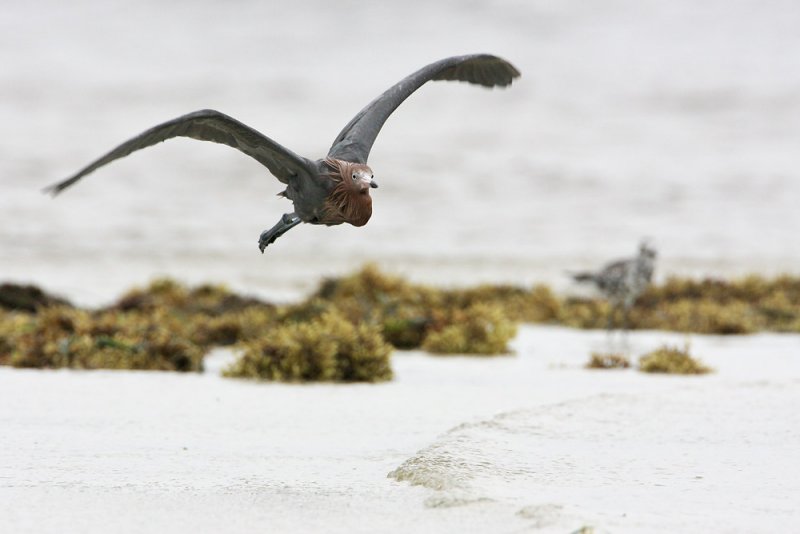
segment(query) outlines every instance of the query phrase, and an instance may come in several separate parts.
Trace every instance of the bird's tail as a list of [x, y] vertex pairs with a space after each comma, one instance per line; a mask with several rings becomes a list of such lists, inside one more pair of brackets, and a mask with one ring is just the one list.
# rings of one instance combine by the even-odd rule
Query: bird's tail
[[585, 283], [588, 282], [594, 282], [596, 279], [596, 274], [589, 272], [577, 272], [579, 273], [571, 272], [566, 272], [571, 278], [577, 282]]

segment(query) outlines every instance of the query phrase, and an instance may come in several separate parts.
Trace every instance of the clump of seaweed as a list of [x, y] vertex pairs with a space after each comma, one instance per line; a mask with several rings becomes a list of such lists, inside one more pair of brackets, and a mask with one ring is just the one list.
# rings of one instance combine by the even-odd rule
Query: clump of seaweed
[[577, 328], [590, 329], [605, 328], [610, 310], [610, 305], [604, 300], [567, 297], [562, 302], [557, 319], [560, 323], [570, 327]]
[[259, 306], [255, 306], [236, 311], [227, 312], [217, 316], [210, 316], [203, 314], [195, 314], [187, 317], [190, 328], [189, 338], [202, 347], [223, 346], [234, 345], [266, 335], [277, 325], [277, 312], [272, 309]]
[[[300, 303], [280, 307], [254, 298], [239, 295], [218, 284], [188, 287], [170, 279], [157, 280], [145, 287], [130, 291], [109, 308], [93, 311], [77, 309], [33, 286], [0, 285], [0, 365], [57, 367], [162, 369], [199, 370], [203, 354], [215, 345], [267, 346], [284, 327], [307, 328], [309, 341], [323, 324], [333, 324], [332, 316], [351, 325], [341, 327], [348, 336], [349, 328], [367, 329], [398, 349], [422, 348], [437, 353], [486, 354], [506, 353], [518, 322], [539, 322], [583, 328], [604, 328], [610, 305], [604, 300], [556, 296], [546, 285], [527, 288], [508, 285], [488, 285], [459, 289], [437, 289], [382, 272], [375, 266], [369, 265], [348, 276], [324, 281], [316, 292]], [[736, 281], [669, 278], [663, 285], [649, 287], [629, 313], [629, 327], [720, 334], [744, 334], [764, 330], [800, 333], [800, 277], [782, 276], [770, 279], [751, 276]], [[385, 373], [377, 366], [377, 380]], [[297, 376], [315, 376], [310, 371]]]
[[224, 372], [225, 376], [285, 381], [335, 381], [339, 382], [366, 381], [372, 382], [389, 380], [392, 375], [389, 357], [393, 348], [383, 340], [378, 326], [365, 324], [355, 325], [338, 312], [329, 311], [307, 322], [292, 322], [276, 327], [269, 335], [247, 342], [240, 358]]
[[[785, 332], [800, 332], [800, 278], [786, 275], [770, 279], [753, 275], [737, 280], [733, 280], [669, 278], [664, 284], [651, 286], [639, 298], [629, 313], [628, 327], [632, 329], [652, 329], [711, 334], [745, 334], [765, 330]], [[597, 299], [566, 297], [559, 302], [558, 312], [554, 321], [568, 326], [582, 328], [604, 328], [611, 308], [605, 300]]]
[[129, 314], [135, 315], [159, 313], [168, 315], [179, 322], [188, 339], [204, 349], [221, 345], [231, 345], [261, 336], [274, 325], [277, 315], [277, 306], [255, 298], [237, 295], [224, 286], [207, 284], [190, 288], [170, 279], [161, 279], [151, 282], [146, 288], [137, 288], [128, 292], [115, 303], [103, 311], [108, 313]]
[[663, 303], [649, 314], [637, 309], [631, 313], [631, 322], [639, 328], [644, 328], [714, 334], [747, 334], [760, 330], [761, 319], [756, 308], [749, 304], [741, 301], [731, 301], [725, 304], [712, 300], [697, 300], [681, 299], [676, 301]]
[[23, 285], [11, 283], [4, 283], [0, 285], [0, 309], [23, 311], [27, 312], [34, 313], [40, 308], [57, 305], [60, 306], [72, 306], [66, 300], [47, 293], [37, 286], [31, 285]]
[[412, 315], [409, 317], [405, 317], [401, 314], [396, 313], [385, 317], [382, 322], [382, 333], [385, 339], [396, 348], [408, 350], [420, 347], [428, 334], [429, 328], [431, 323], [431, 319], [420, 314]]
[[172, 279], [163, 278], [152, 281], [146, 288], [135, 288], [125, 294], [107, 309], [121, 311], [140, 311], [147, 312], [157, 309], [164, 308], [185, 314], [201, 314], [214, 317], [236, 312], [251, 308], [257, 308], [267, 310], [274, 310], [275, 306], [254, 297], [243, 296], [235, 294], [223, 285], [204, 284], [193, 288], [188, 287]]
[[507, 342], [516, 332], [514, 315], [529, 313], [531, 299], [548, 299], [548, 290], [541, 288], [532, 296], [526, 290], [509, 286], [482, 286], [472, 289], [443, 290], [411, 283], [399, 277], [386, 274], [373, 265], [367, 265], [357, 273], [342, 278], [326, 280], [310, 298], [296, 306], [289, 307], [282, 316], [289, 320], [306, 320], [335, 309], [352, 322], [379, 325], [383, 337], [396, 348], [405, 349], [423, 348], [438, 353], [493, 354], [508, 352]]
[[24, 332], [31, 322], [31, 314], [24, 312], [8, 312], [0, 308], [0, 365], [10, 365], [11, 356], [15, 349], [15, 341], [17, 336]]
[[661, 286], [652, 286], [641, 296], [631, 314], [632, 327], [715, 334], [743, 334], [766, 330], [784, 332], [800, 332], [800, 278], [784, 275], [769, 279], [754, 274], [740, 279], [728, 281], [708, 278], [701, 280], [670, 278]]
[[130, 316], [113, 318], [106, 316], [94, 317], [90, 312], [73, 308], [51, 307], [42, 310], [36, 315], [18, 321], [18, 331], [7, 340], [11, 350], [5, 363], [16, 367], [102, 369], [126, 369], [192, 371], [201, 370], [204, 350], [192, 343], [165, 317]]
[[[64, 307], [40, 308], [37, 315], [16, 313], [13, 321], [10, 313], [3, 312], [0, 325], [0, 363], [20, 367], [97, 369], [146, 369], [196, 371], [202, 369], [202, 357], [213, 345], [268, 345], [274, 339], [286, 339], [278, 325], [279, 311], [277, 307], [259, 300], [235, 295], [223, 287], [207, 285], [189, 288], [168, 278], [152, 282], [148, 287], [131, 290], [112, 306], [94, 312]], [[299, 369], [296, 354], [272, 369], [276, 378], [289, 379], [359, 381], [385, 380], [391, 376], [387, 351], [391, 350], [375, 328], [355, 325], [330, 306], [332, 311], [297, 323], [299, 339], [319, 344], [320, 372], [314, 372], [314, 357], [310, 361], [308, 370], [294, 374], [286, 369]], [[332, 366], [325, 365], [326, 347], [336, 347]]]
[[682, 349], [677, 347], [667, 345], [663, 345], [653, 351], [642, 356], [639, 362], [639, 370], [644, 372], [653, 373], [684, 374], [703, 374], [711, 372], [712, 369], [704, 365], [689, 354], [688, 346]]
[[430, 331], [423, 342], [422, 348], [427, 351], [440, 354], [480, 354], [484, 355], [509, 353], [508, 342], [517, 334], [517, 325], [506, 316], [500, 306], [493, 304], [476, 303], [463, 310], [454, 310], [451, 318], [446, 325], [439, 330]]
[[352, 321], [382, 322], [386, 318], [398, 318], [402, 320], [422, 320], [429, 319], [432, 310], [442, 306], [442, 291], [423, 285], [413, 284], [400, 277], [381, 272], [374, 264], [369, 264], [352, 275], [336, 279], [328, 279], [323, 282], [318, 290], [308, 300], [318, 306], [323, 302], [334, 306]]
[[630, 361], [626, 356], [620, 353], [614, 353], [592, 352], [589, 361], [586, 365], [586, 368], [595, 369], [625, 369], [630, 367]]
[[510, 319], [516, 321], [541, 323], [556, 322], [561, 312], [561, 304], [553, 292], [546, 286], [539, 284], [534, 286], [529, 290], [525, 288], [511, 285], [492, 285], [484, 284], [474, 288], [454, 289], [441, 291], [441, 301], [447, 308], [465, 309], [475, 304], [484, 304], [495, 305], [502, 308], [504, 315]]

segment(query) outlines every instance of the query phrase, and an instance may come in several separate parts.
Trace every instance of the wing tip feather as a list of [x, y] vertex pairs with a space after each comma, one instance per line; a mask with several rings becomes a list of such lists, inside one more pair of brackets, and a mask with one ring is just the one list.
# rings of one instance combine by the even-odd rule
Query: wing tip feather
[[513, 80], [521, 76], [520, 71], [508, 61], [497, 56], [489, 54], [475, 54], [449, 58], [455, 62], [432, 78], [436, 80], [461, 81], [480, 85], [487, 88], [506, 87], [512, 84]]
[[79, 175], [53, 184], [51, 184], [41, 189], [42, 193], [54, 197], [60, 194], [61, 192], [69, 187], [83, 176]]

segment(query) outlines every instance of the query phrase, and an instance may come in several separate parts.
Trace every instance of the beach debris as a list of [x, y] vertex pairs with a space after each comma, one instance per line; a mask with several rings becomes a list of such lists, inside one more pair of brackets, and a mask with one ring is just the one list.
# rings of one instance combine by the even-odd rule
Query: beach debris
[[376, 325], [361, 324], [357, 325], [347, 320], [337, 311], [328, 311], [319, 317], [306, 322], [283, 324], [271, 330], [269, 334], [244, 344], [243, 354], [223, 373], [228, 377], [251, 378], [285, 381], [325, 381], [348, 382], [358, 381], [377, 382], [391, 379], [390, 355], [393, 347], [386, 343]]
[[[376, 265], [368, 265], [347, 276], [324, 280], [309, 297], [295, 304], [277, 305], [232, 291], [224, 286], [207, 284], [191, 288], [171, 279], [159, 279], [128, 292], [110, 306], [96, 310], [77, 309], [56, 299], [37, 297], [39, 304], [0, 310], [0, 364], [33, 367], [122, 368], [196, 371], [202, 368], [202, 356], [214, 346], [228, 345], [238, 348], [268, 340], [279, 327], [311, 323], [331, 314], [355, 326], [379, 333], [382, 340], [397, 349], [423, 349], [438, 354], [505, 354], [520, 322], [556, 324], [582, 328], [601, 328], [609, 305], [604, 299], [579, 299], [557, 296], [546, 286], [481, 285], [469, 288], [436, 288], [381, 271]], [[800, 278], [786, 275], [773, 278], [750, 276], [736, 280], [668, 278], [664, 284], [647, 288], [630, 311], [630, 325], [635, 328], [716, 334], [739, 334], [759, 331], [800, 332]], [[599, 357], [595, 365], [616, 365], [615, 360]], [[47, 295], [39, 289], [30, 295]]]
[[630, 361], [624, 354], [611, 352], [610, 353], [598, 352], [592, 352], [589, 361], [586, 365], [586, 368], [595, 369], [625, 369], [630, 367]]
[[0, 284], [0, 309], [24, 311], [29, 312], [35, 312], [41, 308], [54, 305], [63, 306], [72, 306], [69, 302], [62, 298], [47, 293], [37, 286], [11, 283]]
[[652, 373], [683, 374], [704, 374], [712, 372], [712, 369], [703, 364], [689, 354], [689, 349], [688, 345], [683, 348], [667, 345], [665, 344], [653, 351], [642, 356], [639, 361], [639, 370], [643, 372]]
[[[697, 279], [670, 277], [662, 285], [651, 285], [640, 296], [630, 310], [628, 328], [729, 335], [746, 334], [761, 331], [790, 332], [800, 332], [800, 277], [785, 275], [769, 278], [758, 275], [750, 275], [743, 278], [727, 280], [709, 278]], [[558, 322], [569, 326], [581, 328], [603, 328], [602, 318], [609, 312], [608, 304], [600, 299], [565, 297], [560, 303]]]
[[194, 371], [202, 370], [203, 349], [189, 340], [185, 328], [166, 313], [160, 312], [150, 316], [136, 315], [114, 316], [103, 313], [96, 315], [84, 310], [65, 307], [50, 307], [40, 310], [37, 315], [17, 316], [15, 320], [14, 332], [0, 332], [7, 353], [5, 357], [0, 356], [2, 363], [17, 367], [95, 369], [120, 369]]
[[509, 353], [508, 343], [515, 334], [518, 320], [512, 319], [508, 308], [521, 309], [523, 302], [529, 295], [524, 289], [507, 286], [483, 286], [465, 289], [440, 289], [418, 284], [413, 284], [402, 278], [382, 272], [374, 264], [369, 264], [357, 272], [348, 276], [323, 281], [319, 288], [310, 298], [296, 306], [288, 308], [284, 318], [307, 319], [335, 308], [353, 323], [365, 322], [379, 325], [384, 338], [398, 349], [422, 349], [441, 354], [453, 353], [484, 355]]
[[463, 310], [458, 309], [454, 310], [446, 325], [439, 330], [433, 330], [428, 333], [422, 345], [423, 350], [437, 354], [469, 354], [488, 355], [505, 354], [509, 353], [508, 342], [516, 336], [517, 330], [517, 324], [509, 319], [501, 307], [495, 304], [476, 303]]

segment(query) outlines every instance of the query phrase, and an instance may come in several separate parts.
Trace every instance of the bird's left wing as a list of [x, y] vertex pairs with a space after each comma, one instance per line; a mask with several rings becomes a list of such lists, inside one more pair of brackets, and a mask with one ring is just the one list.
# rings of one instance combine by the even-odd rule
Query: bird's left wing
[[496, 56], [485, 54], [476, 54], [446, 58], [433, 63], [408, 76], [387, 90], [358, 113], [337, 136], [329, 152], [329, 157], [360, 163], [366, 163], [372, 146], [384, 123], [394, 110], [409, 96], [427, 82], [433, 80], [463, 81], [491, 88], [497, 86], [509, 86], [513, 79], [520, 76], [519, 71], [510, 63]]
[[90, 164], [69, 178], [48, 187], [46, 191], [56, 194], [102, 166], [137, 151], [174, 137], [185, 137], [224, 144], [237, 149], [263, 164], [282, 182], [287, 183], [290, 177], [302, 173], [313, 171], [313, 163], [296, 154], [252, 128], [220, 112], [212, 110], [202, 110], [181, 116], [156, 126], [118, 146], [105, 155]]

